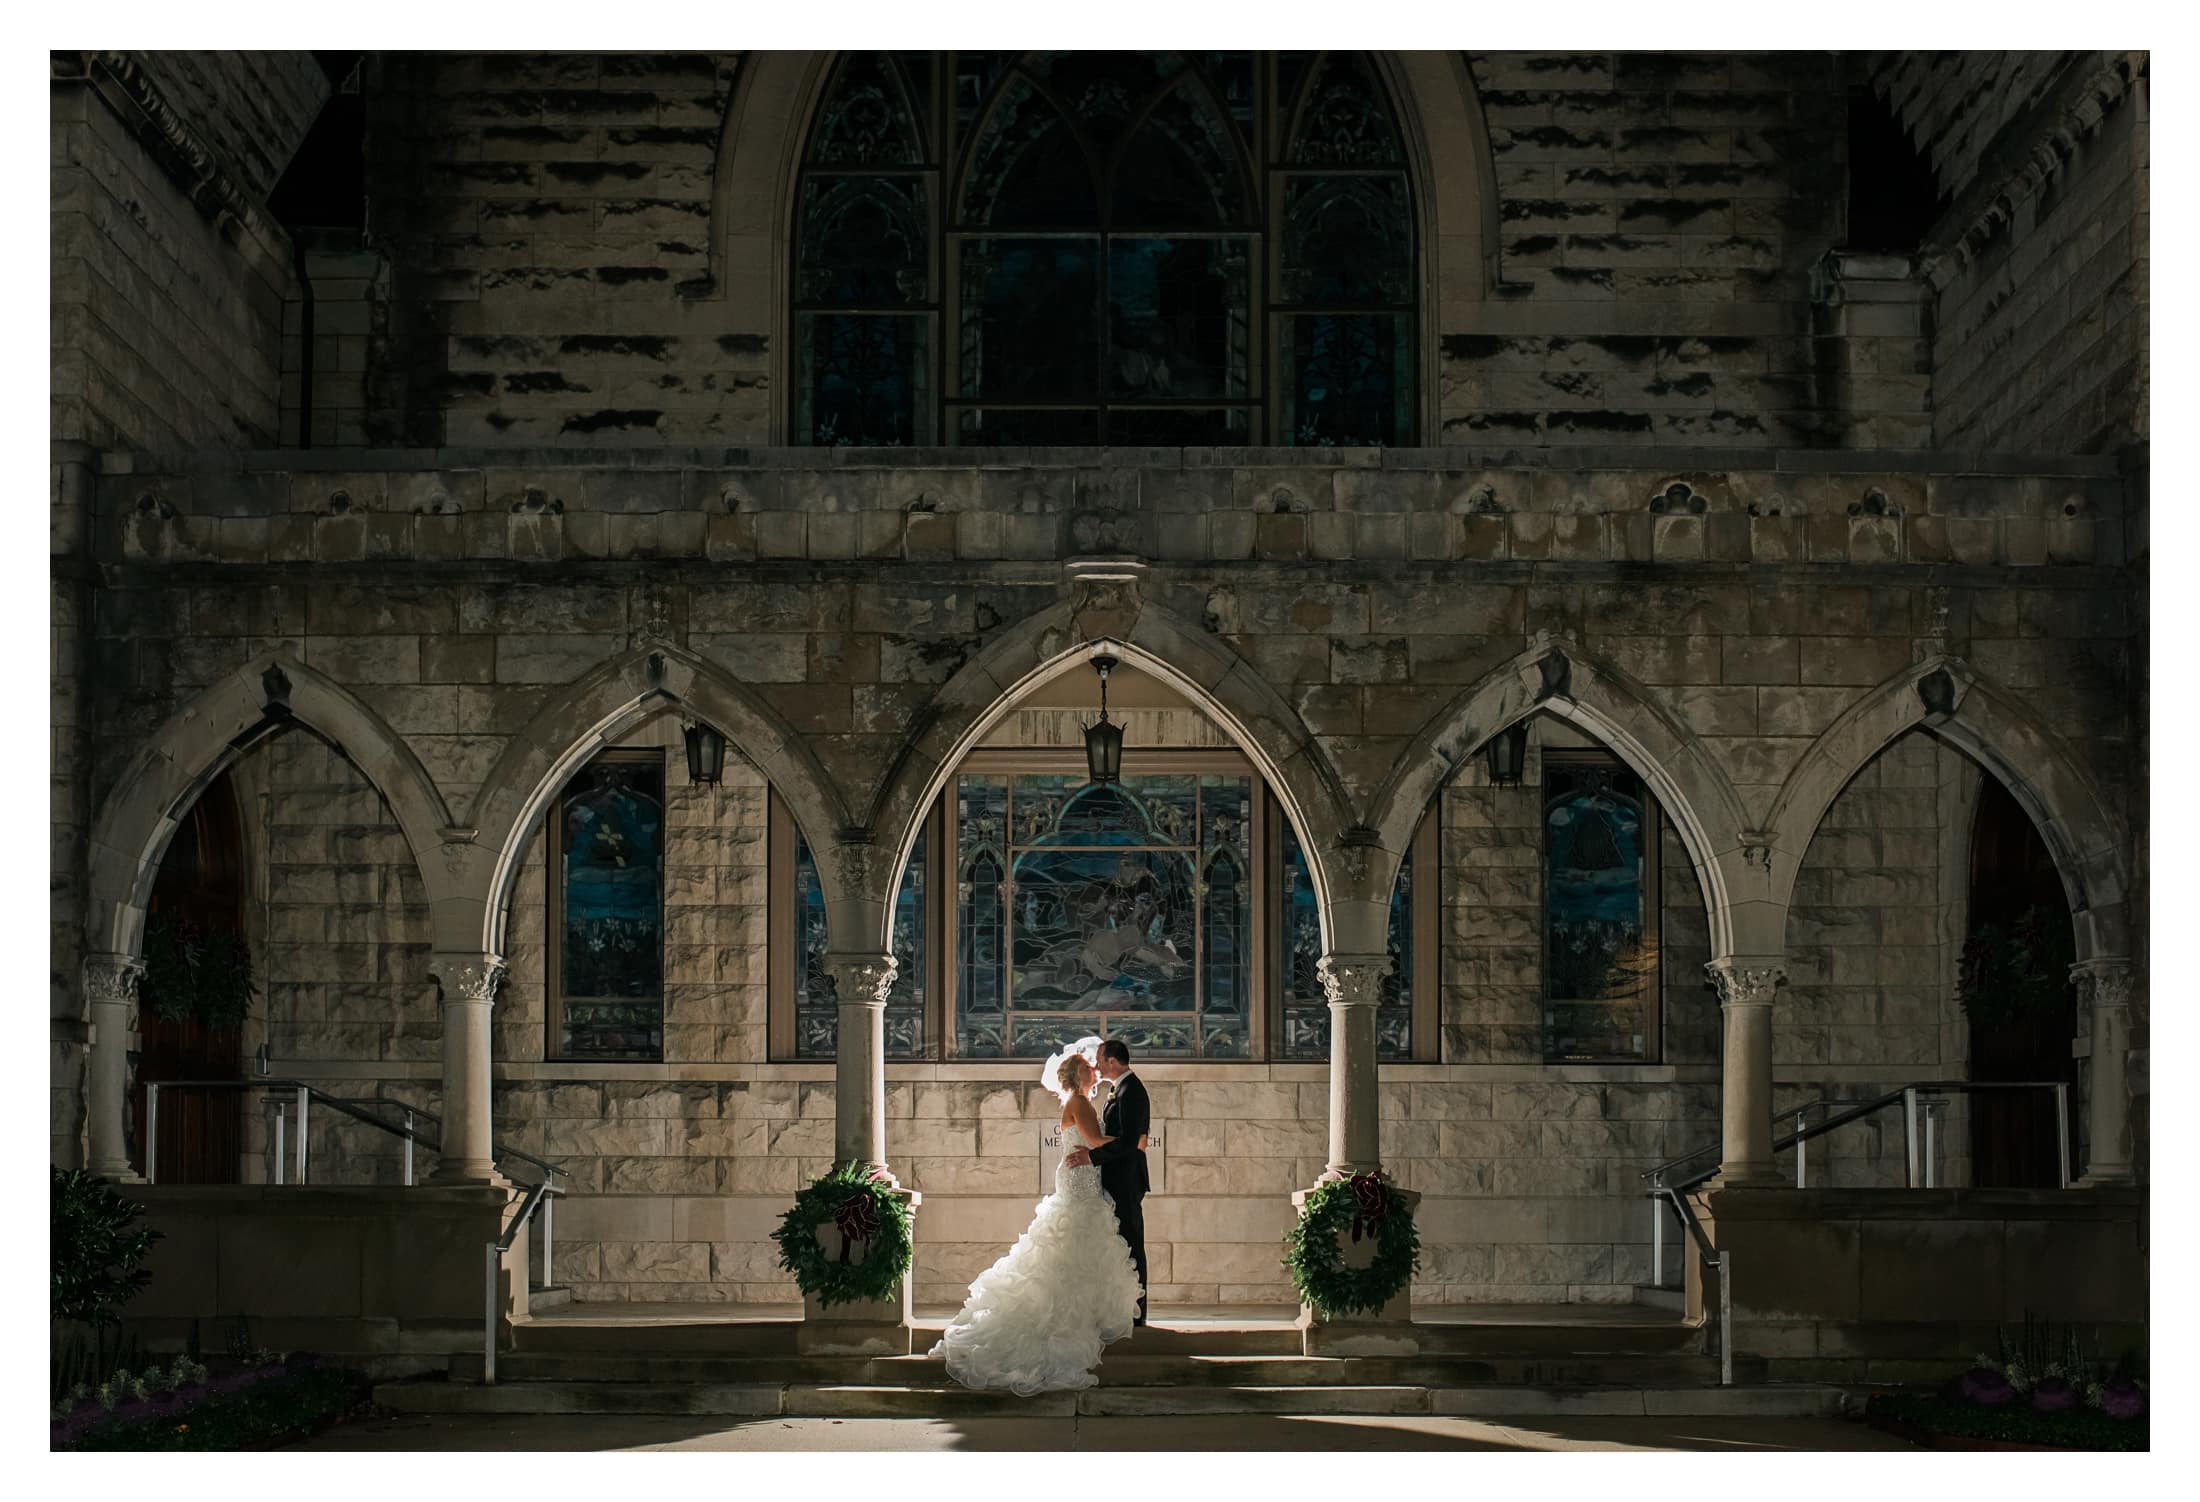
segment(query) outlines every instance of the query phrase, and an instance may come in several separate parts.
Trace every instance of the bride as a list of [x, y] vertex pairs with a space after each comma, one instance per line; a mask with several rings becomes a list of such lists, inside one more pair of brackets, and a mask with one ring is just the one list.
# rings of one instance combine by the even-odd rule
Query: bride
[[[1070, 1167], [1057, 1160], [1054, 1192], [1040, 1202], [1030, 1225], [1014, 1246], [971, 1285], [968, 1300], [931, 1353], [944, 1357], [949, 1374], [964, 1387], [1004, 1389], [1019, 1395], [1091, 1387], [1104, 1346], [1131, 1334], [1141, 1291], [1138, 1275], [1095, 1166]], [[1097, 1038], [1086, 1038], [1048, 1059], [1041, 1081], [1062, 1100], [1063, 1156], [1106, 1143], [1091, 1097], [1097, 1085]]]

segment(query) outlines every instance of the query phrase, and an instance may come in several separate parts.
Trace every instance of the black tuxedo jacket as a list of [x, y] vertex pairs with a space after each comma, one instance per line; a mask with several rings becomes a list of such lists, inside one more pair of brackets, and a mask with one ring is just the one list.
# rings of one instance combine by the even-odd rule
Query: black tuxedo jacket
[[1102, 1115], [1102, 1132], [1113, 1140], [1090, 1150], [1090, 1159], [1100, 1168], [1102, 1188], [1119, 1204], [1138, 1201], [1150, 1190], [1146, 1157], [1138, 1142], [1150, 1132], [1150, 1104], [1146, 1090], [1135, 1074], [1125, 1076]]

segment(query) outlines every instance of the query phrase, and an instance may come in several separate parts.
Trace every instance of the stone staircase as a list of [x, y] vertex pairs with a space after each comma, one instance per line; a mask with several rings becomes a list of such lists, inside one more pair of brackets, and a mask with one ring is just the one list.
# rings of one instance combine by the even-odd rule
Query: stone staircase
[[[1737, 1370], [1737, 1386], [1722, 1388], [1702, 1328], [1655, 1309], [1480, 1310], [1417, 1326], [1420, 1353], [1409, 1357], [1308, 1357], [1288, 1312], [1168, 1318], [1109, 1348], [1092, 1389], [1027, 1397], [958, 1388], [937, 1360], [919, 1355], [876, 1358], [805, 1355], [797, 1349], [798, 1320], [731, 1317], [723, 1311], [621, 1316], [603, 1306], [574, 1305], [513, 1327], [513, 1349], [499, 1353], [497, 1383], [484, 1385], [479, 1354], [456, 1359], [448, 1377], [387, 1382], [376, 1388], [376, 1402], [398, 1411], [446, 1414], [629, 1414], [856, 1417], [1091, 1416], [1253, 1414], [1443, 1415], [1494, 1418], [1545, 1415], [1796, 1416], [1840, 1413], [1846, 1391], [1836, 1387], [1764, 1384], [1761, 1371]], [[917, 1350], [929, 1350], [946, 1317], [917, 1320]]]

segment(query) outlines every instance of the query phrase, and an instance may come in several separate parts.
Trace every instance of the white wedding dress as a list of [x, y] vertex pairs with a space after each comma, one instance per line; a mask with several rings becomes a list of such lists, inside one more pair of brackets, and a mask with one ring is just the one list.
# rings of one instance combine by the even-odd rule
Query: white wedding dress
[[[1057, 1161], [1054, 1192], [1039, 1203], [1030, 1226], [1009, 1251], [972, 1283], [966, 1304], [931, 1353], [944, 1358], [950, 1376], [967, 1388], [1003, 1389], [1021, 1395], [1091, 1387], [1105, 1345], [1131, 1334], [1141, 1291], [1129, 1249], [1118, 1230], [1112, 1201], [1101, 1191], [1097, 1166], [1072, 1167]], [[1077, 1133], [1065, 1126], [1063, 1158], [1078, 1144]]]

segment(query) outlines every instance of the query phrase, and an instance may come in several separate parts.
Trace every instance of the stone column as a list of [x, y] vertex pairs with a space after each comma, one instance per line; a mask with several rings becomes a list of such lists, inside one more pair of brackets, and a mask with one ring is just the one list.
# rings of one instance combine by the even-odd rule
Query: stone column
[[[889, 954], [827, 952], [823, 964], [834, 985], [839, 1009], [835, 1085], [835, 1162], [859, 1162], [882, 1174], [914, 1215], [922, 1196], [901, 1186], [886, 1166], [884, 1013], [898, 962]], [[912, 1348], [910, 1279], [904, 1276], [894, 1296], [880, 1300], [824, 1306], [812, 1295], [805, 1298], [803, 1323], [797, 1335], [797, 1349], [805, 1354], [878, 1356], [907, 1355]], [[828, 1224], [817, 1229], [821, 1242], [837, 1249], [839, 1233]]]
[[440, 986], [443, 1035], [443, 1095], [439, 1161], [428, 1182], [436, 1184], [502, 1184], [493, 1160], [492, 1077], [492, 1016], [494, 999], [506, 966], [501, 956], [480, 952], [435, 952], [429, 966]]
[[887, 1169], [885, 1142], [885, 1070], [884, 1017], [887, 994], [899, 966], [891, 954], [827, 953], [823, 963], [834, 984], [838, 1009], [835, 1105], [835, 1163], [856, 1161], [881, 1170]]
[[1785, 979], [1784, 956], [1729, 957], [1705, 965], [1719, 993], [1724, 1029], [1722, 1085], [1722, 1146], [1720, 1170], [1712, 1187], [1783, 1183], [1773, 1152], [1771, 1039], [1773, 995]]
[[2135, 1179], [2130, 1138], [2129, 1101], [2126, 1074], [2131, 1045], [2132, 975], [2129, 959], [2117, 956], [2079, 962], [2071, 968], [2074, 979], [2089, 989], [2091, 1018], [2090, 1086], [2088, 1104], [2089, 1143], [2085, 1171], [2076, 1183], [2085, 1186], [2130, 1185]]
[[[1316, 970], [1327, 995], [1331, 1019], [1328, 1165], [1322, 1177], [1325, 1183], [1381, 1170], [1379, 1078], [1376, 1021], [1382, 986], [1392, 967], [1390, 954], [1333, 952], [1319, 959]], [[1410, 1290], [1405, 1290], [1374, 1314], [1329, 1317], [1310, 1307], [1303, 1308], [1298, 1322], [1306, 1354], [1327, 1356], [1406, 1356], [1419, 1349], [1411, 1322]], [[1362, 1266], [1372, 1258], [1375, 1243], [1371, 1240], [1343, 1246], [1346, 1266]], [[1394, 1186], [1393, 1192], [1408, 1214], [1418, 1211], [1419, 1195]], [[1301, 1211], [1312, 1189], [1294, 1193], [1293, 1207]]]
[[1327, 996], [1331, 1019], [1328, 1167], [1325, 1177], [1346, 1177], [1380, 1169], [1380, 1115], [1376, 1018], [1382, 983], [1393, 968], [1388, 953], [1355, 954], [1331, 953], [1319, 959], [1316, 970]]
[[141, 960], [112, 952], [87, 955], [82, 972], [91, 1034], [87, 1088], [87, 1171], [116, 1181], [143, 1182], [130, 1163], [126, 1127], [128, 1052], [137, 987], [145, 968]]

